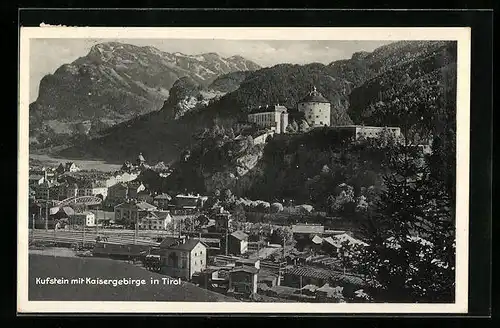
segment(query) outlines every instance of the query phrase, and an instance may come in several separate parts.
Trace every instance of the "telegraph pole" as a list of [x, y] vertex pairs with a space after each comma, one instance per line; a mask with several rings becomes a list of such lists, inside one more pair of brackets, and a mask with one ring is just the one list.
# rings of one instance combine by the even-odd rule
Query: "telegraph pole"
[[283, 250], [282, 255], [283, 253], [283, 259], [285, 259], [285, 242], [286, 238], [285, 240], [285, 235], [283, 235]]
[[32, 217], [32, 239], [34, 239], [34, 235], [35, 223], [35, 215], [33, 212]]
[[46, 206], [46, 210], [45, 227], [46, 232], [48, 229], [48, 220], [49, 212], [48, 208], [49, 196], [49, 192], [48, 181], [47, 184], [47, 189]]
[[86, 224], [87, 207], [87, 204], [85, 204], [84, 209], [84, 214], [85, 214], [83, 226], [83, 236], [82, 245], [83, 243], [82, 247], [84, 247], [85, 243]]
[[225, 233], [225, 254], [227, 257], [228, 253], [228, 230], [226, 226]]
[[136, 244], [138, 231], [138, 218], [136, 215], [135, 224], [134, 239], [134, 245]]
[[96, 239], [98, 235], [98, 224], [99, 214], [98, 216], [99, 212], [99, 207], [97, 207], [96, 212], [95, 222], [94, 222], [96, 230]]

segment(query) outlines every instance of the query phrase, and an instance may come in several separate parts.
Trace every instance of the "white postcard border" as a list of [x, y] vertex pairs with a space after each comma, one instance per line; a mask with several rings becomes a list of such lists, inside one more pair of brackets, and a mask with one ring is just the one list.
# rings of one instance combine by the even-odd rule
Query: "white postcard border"
[[[204, 313], [366, 313], [392, 313], [396, 314], [441, 313], [467, 313], [468, 305], [469, 190], [470, 64], [470, 28], [314, 28], [145, 28], [120, 28], [43, 26], [45, 27], [21, 27], [20, 32], [19, 81], [18, 164], [18, 254], [17, 307], [18, 313], [69, 313]], [[451, 304], [380, 304], [364, 303], [360, 304], [304, 303], [176, 302], [80, 302], [28, 301], [28, 290], [28, 187], [29, 159], [29, 76], [30, 40], [35, 38], [144, 39], [215, 39], [238, 40], [419, 40], [457, 40], [457, 113], [456, 230], [456, 302]]]

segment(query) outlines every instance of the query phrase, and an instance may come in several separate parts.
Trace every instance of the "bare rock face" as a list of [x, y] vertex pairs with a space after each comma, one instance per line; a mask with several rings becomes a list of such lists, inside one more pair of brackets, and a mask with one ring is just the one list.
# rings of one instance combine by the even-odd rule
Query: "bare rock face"
[[247, 154], [243, 156], [238, 158], [236, 162], [236, 171], [238, 176], [243, 176], [246, 174], [255, 167], [262, 156], [262, 152], [260, 152], [256, 154]]
[[[107, 42], [93, 46], [87, 55], [60, 67], [52, 74], [46, 75], [40, 82], [38, 99], [30, 105], [30, 137], [36, 139], [38, 132], [45, 122], [50, 120], [62, 123], [75, 124], [90, 120], [93, 130], [98, 130], [100, 121], [115, 124], [161, 108], [169, 96], [169, 91], [180, 78], [187, 77], [201, 85], [208, 85], [221, 75], [237, 71], [260, 69], [258, 65], [242, 57], [225, 58], [213, 53], [194, 56], [177, 53], [167, 53], [152, 47], [142, 47], [115, 42]], [[195, 105], [191, 99], [180, 105], [180, 114]], [[58, 131], [52, 131], [56, 136]]]

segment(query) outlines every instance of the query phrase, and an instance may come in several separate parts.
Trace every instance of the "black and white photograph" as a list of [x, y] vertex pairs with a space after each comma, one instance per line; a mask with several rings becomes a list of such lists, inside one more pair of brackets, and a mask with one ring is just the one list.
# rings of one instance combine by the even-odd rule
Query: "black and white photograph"
[[200, 28], [83, 28], [43, 26], [21, 28], [18, 268], [19, 309], [28, 311], [117, 312], [125, 311], [180, 312], [434, 312], [467, 313], [469, 125], [470, 30], [463, 28], [298, 28], [220, 29]]

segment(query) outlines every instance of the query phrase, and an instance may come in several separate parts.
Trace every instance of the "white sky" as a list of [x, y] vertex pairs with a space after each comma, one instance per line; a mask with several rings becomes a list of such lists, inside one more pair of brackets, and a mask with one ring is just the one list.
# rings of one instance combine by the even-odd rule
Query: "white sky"
[[380, 46], [394, 41], [315, 41], [265, 40], [261, 41], [255, 40], [215, 40], [161, 39], [32, 39], [30, 45], [30, 102], [35, 101], [38, 94], [39, 81], [47, 74], [52, 74], [57, 68], [66, 63], [70, 63], [78, 58], [87, 54], [92, 46], [98, 43], [114, 41], [141, 46], [152, 46], [166, 52], [181, 52], [186, 54], [193, 55], [210, 52], [214, 52], [224, 57], [229, 57], [235, 55], [240, 55], [264, 67], [282, 63], [303, 64], [315, 62], [326, 64], [336, 60], [350, 58], [354, 52], [363, 51], [371, 51]]

